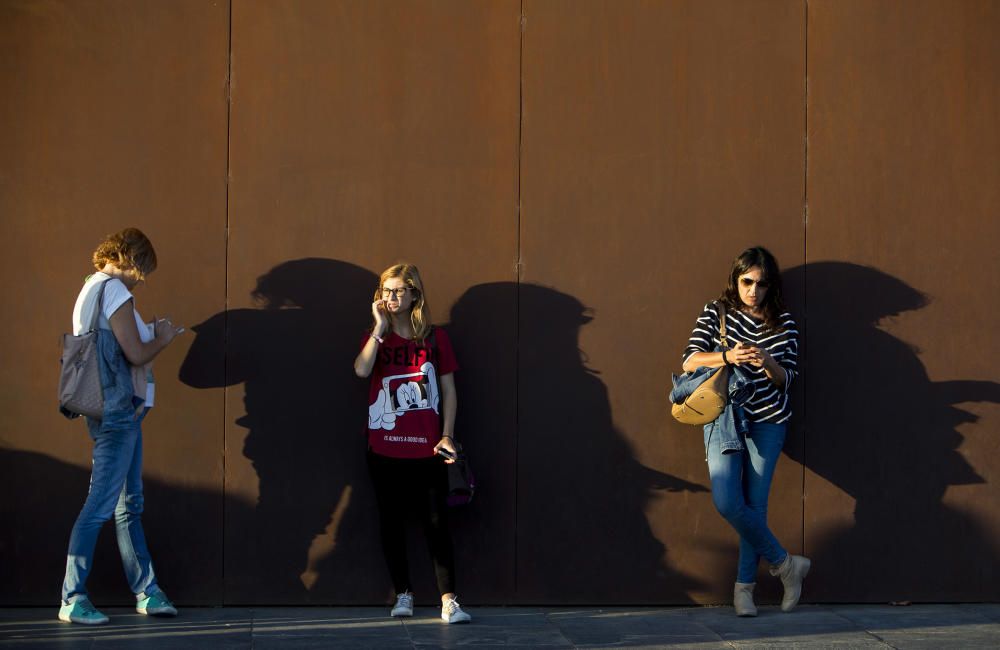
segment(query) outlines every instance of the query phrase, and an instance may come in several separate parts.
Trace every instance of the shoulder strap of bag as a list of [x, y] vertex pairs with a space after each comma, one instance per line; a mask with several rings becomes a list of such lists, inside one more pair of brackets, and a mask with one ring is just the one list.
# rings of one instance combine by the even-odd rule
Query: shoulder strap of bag
[[90, 325], [89, 331], [94, 331], [98, 328], [99, 317], [101, 313], [103, 304], [103, 297], [106, 285], [112, 279], [110, 278], [102, 282], [99, 292], [98, 298], [98, 302], [95, 308]]
[[726, 310], [724, 304], [720, 301], [716, 303], [716, 309], [720, 319], [720, 326], [719, 331], [720, 341], [723, 348], [728, 350], [729, 346], [727, 338], [726, 321]]

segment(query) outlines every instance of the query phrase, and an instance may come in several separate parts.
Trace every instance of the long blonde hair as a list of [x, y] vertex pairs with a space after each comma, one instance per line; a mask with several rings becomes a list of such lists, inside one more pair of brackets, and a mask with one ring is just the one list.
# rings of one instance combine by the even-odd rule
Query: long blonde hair
[[413, 264], [399, 263], [382, 272], [374, 297], [376, 301], [382, 299], [382, 290], [386, 280], [394, 278], [401, 279], [413, 294], [413, 301], [411, 305], [410, 318], [415, 338], [422, 343], [429, 334], [432, 327], [430, 313], [422, 281], [417, 267]]

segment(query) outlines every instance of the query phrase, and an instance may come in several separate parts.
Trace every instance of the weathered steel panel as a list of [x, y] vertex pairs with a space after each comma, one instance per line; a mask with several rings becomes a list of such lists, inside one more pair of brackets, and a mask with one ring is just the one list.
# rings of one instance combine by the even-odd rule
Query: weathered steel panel
[[[73, 304], [84, 277], [92, 272], [91, 253], [105, 235], [131, 225], [143, 229], [156, 247], [160, 267], [135, 294], [138, 308], [148, 321], [156, 314], [187, 324], [224, 307], [227, 123], [228, 3], [184, 0], [175, 2], [5, 2], [0, 5], [0, 136], [0, 234], [7, 247], [1, 265], [10, 282], [6, 293], [7, 339], [0, 376], [0, 479], [4, 496], [0, 502], [0, 602], [54, 605], [62, 578], [70, 530], [87, 494], [91, 444], [82, 420], [66, 421], [56, 409], [60, 333], [70, 330]], [[144, 426], [146, 497], [145, 527], [161, 583], [171, 596], [184, 603], [218, 603], [222, 595], [222, 399], [177, 383], [176, 371], [192, 338], [184, 334], [156, 360], [157, 401]], [[89, 588], [100, 605], [131, 603], [112, 531], [104, 530]]]
[[[140, 310], [194, 326], [157, 361], [157, 406], [145, 426], [146, 528], [162, 584], [180, 604], [370, 604], [390, 598], [364, 455], [365, 382], [351, 373], [380, 269], [404, 258], [421, 266], [436, 321], [448, 326], [458, 352], [459, 436], [469, 449], [481, 488], [475, 505], [454, 515], [460, 596], [468, 603], [728, 603], [735, 571], [736, 536], [711, 505], [701, 431], [670, 420], [666, 394], [697, 312], [721, 290], [732, 258], [748, 244], [769, 246], [785, 267], [786, 298], [802, 330], [804, 372], [789, 437], [772, 490], [770, 523], [781, 541], [814, 559], [805, 601], [996, 600], [1000, 513], [994, 431], [998, 422], [997, 343], [987, 330], [999, 286], [1000, 176], [998, 4], [976, 0], [738, 2], [734, 1], [254, 2], [171, 2], [0, 2], [0, 233], [8, 245], [0, 266], [8, 275], [9, 344], [0, 375], [0, 551], [0, 603], [52, 604], [70, 528], [86, 491], [90, 448], [82, 422], [65, 422], [54, 409], [58, 345], [92, 250], [104, 234], [133, 224], [156, 244], [161, 268], [136, 295]], [[112, 533], [104, 532], [90, 586], [99, 605], [127, 603]], [[413, 531], [412, 564], [421, 604], [431, 604], [435, 590], [422, 536]], [[774, 602], [781, 588], [762, 572], [758, 600]]]
[[[435, 321], [452, 325], [460, 366], [458, 436], [467, 444], [483, 486], [480, 501], [467, 512], [454, 512], [459, 591], [467, 601], [506, 602], [513, 590], [514, 376], [514, 285], [494, 298], [507, 308], [485, 323], [479, 315], [495, 306], [460, 301], [470, 286], [513, 280], [517, 233], [518, 57], [519, 4], [515, 2], [367, 2], [235, 3], [233, 9], [233, 70], [228, 315], [219, 314], [205, 323], [197, 335], [227, 346], [227, 374], [213, 384], [229, 386], [226, 418], [227, 468], [226, 555], [228, 603], [381, 603], [390, 597], [391, 586], [381, 557], [372, 492], [364, 461], [367, 382], [354, 377], [351, 366], [368, 325], [379, 271], [403, 258], [421, 267]], [[434, 602], [431, 570], [421, 534], [413, 537], [412, 569], [423, 602]], [[457, 300], [463, 308], [449, 316]]]
[[1000, 289], [1000, 260], [995, 243], [1000, 235], [1000, 131], [998, 127], [1000, 44], [1000, 7], [995, 2], [924, 0], [913, 2], [809, 2], [809, 96], [808, 261], [800, 270], [809, 297], [806, 475], [806, 546], [816, 561], [809, 597], [824, 601], [995, 600], [1000, 596], [996, 568], [1000, 563], [1000, 467], [995, 452], [1000, 396], [996, 367], [1000, 344], [989, 331]]
[[[763, 243], [788, 267], [803, 260], [804, 7], [802, 3], [686, 2], [529, 2], [525, 2], [521, 254], [524, 281], [519, 320], [518, 597], [527, 602], [656, 603], [725, 602], [731, 598], [738, 539], [711, 504], [700, 428], [681, 425], [670, 419], [667, 392], [697, 314], [723, 288], [733, 258], [745, 247]], [[783, 459], [772, 492], [771, 523], [780, 539], [796, 552], [801, 546], [801, 466]], [[760, 586], [764, 598], [775, 598], [775, 588]], [[801, 294], [793, 288], [791, 302], [801, 308]]]

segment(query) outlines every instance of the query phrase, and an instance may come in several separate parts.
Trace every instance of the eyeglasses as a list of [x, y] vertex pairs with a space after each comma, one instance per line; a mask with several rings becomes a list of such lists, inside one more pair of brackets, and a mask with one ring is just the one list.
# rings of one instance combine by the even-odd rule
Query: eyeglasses
[[762, 280], [756, 281], [748, 277], [743, 277], [739, 279], [742, 286], [748, 288], [756, 284], [758, 288], [766, 290], [770, 287], [770, 282], [766, 280]]
[[385, 298], [392, 296], [396, 297], [397, 299], [403, 296], [410, 287], [403, 287], [395, 289], [382, 288], [382, 296]]

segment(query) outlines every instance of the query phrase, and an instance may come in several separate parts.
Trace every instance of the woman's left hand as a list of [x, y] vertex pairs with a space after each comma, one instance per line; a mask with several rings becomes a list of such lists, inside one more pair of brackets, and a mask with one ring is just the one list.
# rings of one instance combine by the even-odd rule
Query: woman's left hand
[[[440, 449], [444, 449], [457, 457], [458, 453], [452, 438], [444, 435], [439, 442], [434, 448], [434, 453], [437, 454]], [[443, 457], [446, 464], [451, 464], [456, 461], [449, 459]]]
[[756, 347], [753, 349], [754, 353], [748, 364], [758, 368], [765, 367], [773, 363], [773, 358], [765, 348]]

